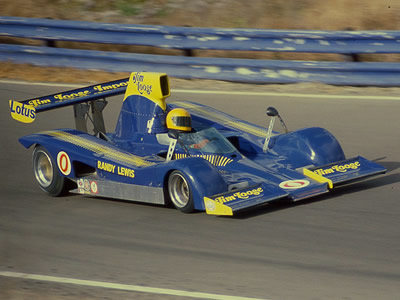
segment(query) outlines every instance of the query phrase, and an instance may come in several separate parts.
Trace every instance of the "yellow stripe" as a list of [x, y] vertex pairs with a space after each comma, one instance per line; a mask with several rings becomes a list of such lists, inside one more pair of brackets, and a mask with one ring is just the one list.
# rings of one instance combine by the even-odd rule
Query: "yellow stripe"
[[[93, 141], [66, 132], [58, 131], [45, 131], [40, 134], [50, 135], [60, 140], [68, 142], [93, 152], [106, 158], [112, 160], [118, 161], [140, 167], [153, 165], [154, 163], [147, 161], [140, 157], [132, 154], [124, 153], [109, 147]], [[223, 156], [209, 155], [197, 155], [197, 157], [200, 157], [208, 161], [212, 164], [216, 166], [225, 166], [233, 160]], [[175, 153], [175, 158], [178, 159], [186, 158], [187, 154]]]
[[220, 165], [225, 166], [226, 166], [228, 159], [229, 158], [225, 157], [221, 160]]
[[92, 141], [86, 139], [79, 136], [73, 135], [69, 133], [60, 131], [47, 131], [40, 133], [52, 136], [60, 140], [68, 142], [88, 150], [94, 152], [99, 155], [103, 155], [103, 157], [111, 160], [115, 160], [123, 163], [127, 163], [138, 167], [147, 166], [153, 165], [154, 163], [147, 161], [140, 157], [132, 154], [124, 153], [102, 144]]
[[[233, 160], [227, 157], [214, 155], [203, 155], [197, 154], [199, 155], [194, 155], [191, 157], [199, 157], [204, 159], [211, 163], [212, 165], [219, 166], [226, 166], [227, 164], [232, 162]], [[187, 154], [175, 153], [175, 159], [182, 159], [187, 157]]]
[[309, 178], [310, 178], [320, 183], [328, 183], [329, 188], [331, 189], [333, 188], [333, 184], [332, 180], [329, 179], [320, 175], [319, 175], [312, 171], [305, 168], [303, 168], [303, 174]]
[[233, 121], [227, 117], [214, 112], [210, 112], [200, 106], [197, 105], [192, 103], [182, 102], [178, 102], [180, 103], [175, 103], [176, 105], [191, 109], [202, 114], [207, 116], [208, 118], [212, 118], [216, 120], [218, 122], [222, 122], [224, 126], [225, 125], [244, 131], [260, 137], [265, 137], [267, 133], [267, 130], [261, 129], [256, 126], [242, 122], [238, 120]]

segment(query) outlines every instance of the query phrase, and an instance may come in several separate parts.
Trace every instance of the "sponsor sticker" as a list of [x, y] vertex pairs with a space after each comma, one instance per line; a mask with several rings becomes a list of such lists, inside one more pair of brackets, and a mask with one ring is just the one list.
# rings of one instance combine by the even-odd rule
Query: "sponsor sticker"
[[298, 189], [303, 188], [309, 185], [311, 183], [307, 180], [297, 179], [299, 180], [291, 180], [285, 181], [279, 184], [279, 187], [283, 189], [289, 189], [293, 190], [294, 189]]
[[97, 194], [98, 192], [98, 186], [96, 181], [91, 181], [90, 184], [91, 191], [93, 194]]
[[120, 176], [123, 176], [133, 178], [135, 177], [135, 171], [132, 169], [125, 167], [120, 166], [105, 162], [99, 160], [98, 162], [97, 160], [97, 168], [98, 170], [102, 170], [111, 173], [116, 174]]
[[57, 156], [57, 163], [58, 167], [62, 174], [66, 176], [70, 175], [71, 171], [71, 162], [69, 157], [67, 153], [63, 151], [60, 151]]
[[132, 80], [132, 82], [136, 85], [137, 91], [142, 95], [143, 93], [147, 93], [145, 94], [150, 95], [152, 92], [152, 88], [154, 87], [150, 84], [146, 84], [145, 81], [146, 78], [145, 75], [144, 75], [139, 72], [137, 73], [133, 73]]
[[18, 121], [25, 123], [31, 123], [35, 120], [36, 116], [36, 111], [34, 107], [30, 105], [26, 105], [17, 101], [10, 100], [9, 102], [10, 106], [11, 114], [12, 118]]
[[86, 192], [90, 192], [90, 184], [88, 179], [84, 179], [84, 189]]
[[51, 100], [49, 99], [45, 99], [39, 98], [41, 99], [34, 99], [29, 101], [28, 103], [33, 106], [36, 107], [44, 105], [51, 103]]
[[248, 199], [251, 198], [255, 196], [258, 196], [264, 192], [262, 188], [260, 187], [249, 190], [247, 190], [231, 193], [233, 194], [223, 195], [225, 196], [220, 196], [214, 199], [214, 201], [218, 202], [224, 204], [222, 203], [238, 200]]
[[80, 179], [77, 181], [78, 187], [78, 188], [82, 188], [83, 190], [83, 181], [84, 180]]
[[94, 181], [86, 179], [78, 179], [77, 182], [78, 188], [78, 192], [81, 194], [97, 194], [98, 192], [98, 185], [97, 181]]
[[80, 194], [84, 194], [85, 193], [84, 188], [84, 184], [83, 179], [78, 179], [77, 182], [78, 187], [78, 191]]
[[96, 85], [94, 88], [95, 91], [98, 92], [102, 92], [119, 88], [124, 87], [128, 85], [128, 81], [125, 81], [121, 82], [112, 84], [108, 84]]
[[328, 167], [330, 168], [324, 168], [326, 169], [321, 168], [314, 170], [314, 174], [315, 173], [322, 176], [337, 173], [345, 173], [350, 170], [356, 170], [360, 168], [361, 166], [360, 162], [359, 161], [355, 161], [355, 162], [348, 163], [335, 165]]

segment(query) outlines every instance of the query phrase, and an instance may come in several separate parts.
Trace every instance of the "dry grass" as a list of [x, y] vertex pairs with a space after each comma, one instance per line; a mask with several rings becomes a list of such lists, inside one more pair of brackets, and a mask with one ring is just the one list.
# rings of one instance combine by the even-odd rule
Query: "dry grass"
[[[333, 30], [342, 30], [349, 28], [356, 30], [400, 30], [400, 0], [253, 0], [249, 1], [235, 0], [115, 0], [0, 0], [1, 15], [12, 16], [46, 18], [137, 24], [156, 24], [176, 26], [209, 27], [243, 28], [286, 29]], [[194, 55], [199, 56], [228, 57], [270, 59], [311, 60], [343, 60], [343, 56], [330, 54], [243, 52], [233, 51], [200, 51], [196, 50]], [[182, 51], [172, 50], [166, 50], [147, 47], [112, 45], [102, 45], [59, 42], [60, 47], [113, 51], [175, 55], [182, 55]], [[7, 78], [22, 78], [28, 67], [20, 68], [12, 64], [2, 64], [0, 71], [0, 77]], [[361, 60], [376, 61], [400, 61], [400, 55], [363, 55]], [[94, 81], [102, 81], [116, 76], [98, 75], [94, 71], [90, 78]], [[39, 67], [33, 71], [38, 75], [38, 80], [49, 80], [48, 73], [42, 74]], [[36, 45], [40, 42], [25, 40], [10, 40], [12, 42]], [[60, 81], [68, 81], [63, 71], [63, 77]], [[56, 81], [54, 71], [50, 77]], [[11, 42], [3, 38], [0, 42]], [[76, 71], [70, 70], [71, 75]]]
[[160, 24], [182, 26], [187, 25], [197, 27], [261, 28], [276, 29], [303, 29], [340, 30], [351, 27], [357, 30], [395, 30], [400, 28], [400, 0], [255, 0], [248, 1], [236, 0], [221, 0], [217, 1], [203, 0], [97, 0], [1, 0], [2, 15], [32, 17], [110, 22], [148, 24]]
[[0, 64], [0, 78], [10, 80], [19, 80], [41, 82], [52, 82], [92, 84], [125, 78], [129, 77], [129, 72], [109, 72], [97, 71], [83, 70], [71, 68], [47, 67], [39, 67], [26, 64], [15, 64], [7, 62]]

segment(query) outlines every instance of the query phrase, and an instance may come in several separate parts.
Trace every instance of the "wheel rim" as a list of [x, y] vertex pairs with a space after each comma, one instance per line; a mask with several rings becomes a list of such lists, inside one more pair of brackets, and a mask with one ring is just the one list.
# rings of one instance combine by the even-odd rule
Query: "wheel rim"
[[53, 178], [53, 167], [51, 159], [48, 155], [48, 154], [43, 151], [40, 150], [36, 152], [34, 157], [33, 162], [34, 171], [36, 179], [41, 186], [46, 188], [50, 186], [52, 182]]
[[168, 185], [170, 197], [174, 205], [178, 208], [184, 208], [188, 203], [190, 199], [190, 192], [188, 184], [184, 176], [180, 174], [176, 173], [177, 174], [172, 174], [169, 180], [169, 187]]

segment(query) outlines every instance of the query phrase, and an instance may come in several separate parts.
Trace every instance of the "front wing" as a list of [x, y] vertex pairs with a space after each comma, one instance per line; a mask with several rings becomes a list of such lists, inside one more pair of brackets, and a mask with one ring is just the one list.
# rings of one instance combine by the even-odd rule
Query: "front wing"
[[269, 202], [287, 197], [288, 193], [283, 190], [270, 185], [268, 186], [263, 183], [257, 185], [238, 190], [235, 190], [225, 193], [214, 195], [210, 197], [204, 197], [204, 204], [207, 214], [214, 215], [227, 215], [232, 216], [235, 212], [243, 210], [247, 208], [254, 207]]
[[385, 173], [386, 169], [380, 165], [374, 162], [368, 160], [362, 156], [358, 156], [344, 161], [332, 163], [327, 165], [321, 166], [316, 167], [308, 169], [303, 169], [303, 173], [308, 177], [318, 182], [326, 182], [331, 189], [340, 185], [348, 184], [357, 181], [364, 179], [368, 177], [376, 175]]

